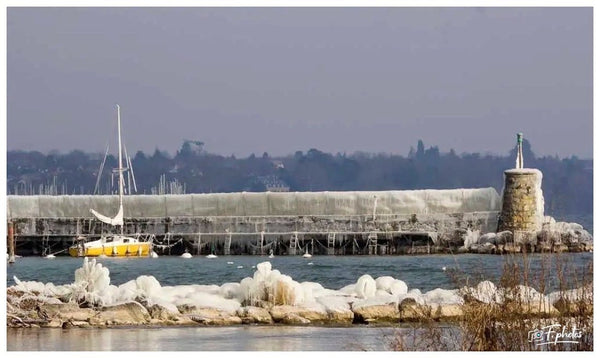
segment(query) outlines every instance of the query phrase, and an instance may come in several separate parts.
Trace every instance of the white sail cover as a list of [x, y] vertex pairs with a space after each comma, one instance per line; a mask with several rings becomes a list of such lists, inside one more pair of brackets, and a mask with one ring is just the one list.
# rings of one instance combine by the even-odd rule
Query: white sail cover
[[113, 218], [107, 217], [99, 213], [92, 209], [90, 209], [90, 212], [97, 218], [101, 221], [107, 224], [109, 224], [115, 226], [122, 226], [123, 224], [123, 206], [120, 206], [119, 211], [115, 217]]

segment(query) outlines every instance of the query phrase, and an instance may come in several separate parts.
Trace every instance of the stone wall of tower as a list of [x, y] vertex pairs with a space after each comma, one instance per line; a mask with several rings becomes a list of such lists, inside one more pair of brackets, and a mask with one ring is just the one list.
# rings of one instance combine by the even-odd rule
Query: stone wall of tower
[[509, 231], [516, 232], [520, 231], [531, 232], [541, 230], [544, 216], [544, 201], [541, 187], [542, 179], [542, 172], [536, 169], [511, 169], [504, 172], [505, 183], [502, 198], [502, 207], [498, 224], [498, 231]]

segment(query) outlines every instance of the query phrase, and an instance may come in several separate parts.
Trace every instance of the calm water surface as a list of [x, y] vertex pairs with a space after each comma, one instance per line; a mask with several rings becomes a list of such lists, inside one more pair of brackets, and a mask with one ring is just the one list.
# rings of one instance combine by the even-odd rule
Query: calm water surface
[[388, 327], [304, 327], [282, 326], [236, 326], [230, 327], [140, 328], [78, 329], [7, 329], [7, 351], [103, 351], [107, 350], [120, 351], [358, 351], [363, 350], [376, 351], [389, 350], [389, 344], [398, 328]]
[[[200, 257], [185, 259], [177, 257], [160, 257], [156, 259], [142, 258], [105, 258], [97, 260], [110, 270], [111, 284], [118, 285], [143, 275], [153, 275], [164, 286], [191, 284], [213, 284], [220, 285], [227, 282], [240, 282], [243, 278], [252, 276], [255, 270], [254, 265], [269, 260], [274, 268], [300, 282], [307, 281], [318, 282], [327, 288], [336, 289], [356, 282], [361, 275], [368, 274], [375, 278], [386, 275], [405, 281], [410, 288], [418, 288], [425, 291], [437, 288], [454, 288], [449, 272], [454, 268], [471, 277], [475, 283], [485, 279], [498, 280], [505, 258], [502, 256], [492, 255], [463, 254], [459, 255], [396, 256], [314, 256], [310, 259], [285, 256], [269, 259], [265, 256], [221, 256], [215, 259]], [[57, 284], [65, 284], [74, 282], [74, 271], [82, 265], [82, 258], [60, 257], [51, 260], [38, 257], [23, 257], [7, 267], [7, 286], [14, 285], [13, 276], [26, 281], [32, 280]], [[563, 258], [573, 263], [577, 268], [582, 269], [593, 260], [592, 253], [580, 253], [576, 254], [563, 254]], [[542, 262], [549, 263], [551, 272], [556, 260], [547, 255], [535, 254], [530, 256], [531, 272], [539, 271]]]

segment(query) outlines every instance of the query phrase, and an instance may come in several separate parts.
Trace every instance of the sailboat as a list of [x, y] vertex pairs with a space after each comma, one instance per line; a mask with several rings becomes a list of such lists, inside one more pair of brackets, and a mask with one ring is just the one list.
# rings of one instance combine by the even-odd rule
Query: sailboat
[[119, 161], [118, 159], [119, 193], [119, 210], [115, 217], [111, 218], [103, 215], [90, 208], [90, 211], [96, 218], [104, 223], [114, 226], [120, 226], [120, 234], [106, 236], [94, 241], [85, 242], [85, 238], [82, 237], [78, 238], [78, 242], [69, 248], [69, 254], [73, 257], [94, 257], [103, 255], [108, 256], [136, 256], [145, 257], [149, 256], [152, 251], [152, 243], [148, 241], [141, 241], [133, 237], [124, 236], [123, 207], [123, 197], [124, 185], [122, 157], [121, 128], [120, 108], [117, 104], [118, 143]]

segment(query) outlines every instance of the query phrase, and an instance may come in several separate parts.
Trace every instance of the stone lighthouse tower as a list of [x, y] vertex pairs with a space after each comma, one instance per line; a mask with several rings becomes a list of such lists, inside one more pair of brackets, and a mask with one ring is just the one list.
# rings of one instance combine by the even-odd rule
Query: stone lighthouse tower
[[515, 168], [504, 171], [504, 187], [502, 197], [502, 208], [498, 223], [498, 232], [507, 230], [514, 233], [519, 232], [533, 232], [541, 230], [544, 216], [544, 200], [541, 187], [542, 179], [542, 173], [537, 169], [532, 169], [524, 168], [523, 162], [522, 143], [523, 137], [522, 133], [517, 133], [517, 155]]

